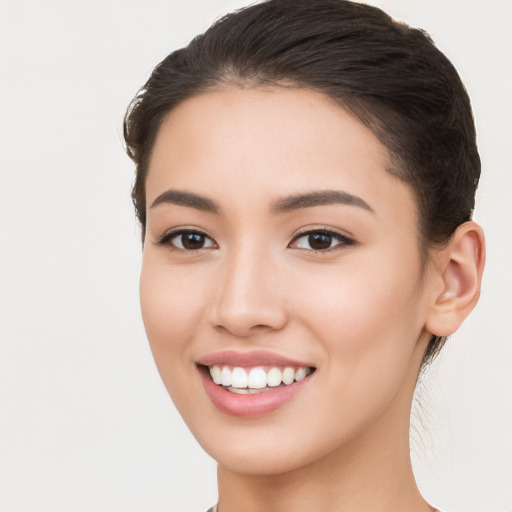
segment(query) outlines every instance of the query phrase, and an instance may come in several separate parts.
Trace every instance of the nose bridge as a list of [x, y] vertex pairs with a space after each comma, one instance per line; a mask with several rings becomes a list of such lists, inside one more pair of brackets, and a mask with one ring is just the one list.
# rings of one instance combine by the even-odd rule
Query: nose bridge
[[254, 238], [247, 237], [238, 242], [226, 255], [222, 268], [220, 284], [215, 305], [214, 322], [216, 326], [228, 331], [237, 336], [245, 337], [262, 330], [274, 330], [282, 328], [286, 320], [286, 315], [283, 298], [279, 284], [279, 273], [278, 264], [270, 249], [263, 244], [258, 244]]

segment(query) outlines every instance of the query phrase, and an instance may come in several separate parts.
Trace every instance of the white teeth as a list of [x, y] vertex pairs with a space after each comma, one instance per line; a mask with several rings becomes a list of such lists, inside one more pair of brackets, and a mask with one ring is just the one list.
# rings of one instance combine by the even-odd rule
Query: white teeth
[[221, 376], [221, 384], [224, 386], [231, 386], [232, 380], [232, 374], [231, 370], [227, 367], [223, 367], [222, 369]]
[[236, 367], [232, 369], [228, 366], [223, 366], [215, 365], [208, 368], [213, 381], [217, 384], [223, 386], [236, 393], [247, 394], [254, 392], [259, 392], [270, 387], [276, 387], [282, 384], [289, 385], [296, 381], [302, 381], [311, 372], [310, 368], [303, 367], [297, 368], [287, 367], [283, 369], [276, 367], [272, 367], [266, 372], [262, 367], [256, 367], [249, 370], [240, 367]]
[[267, 387], [267, 375], [265, 371], [261, 368], [253, 368], [249, 374], [248, 383], [248, 387], [254, 389], [261, 389]]
[[282, 377], [282, 381], [287, 385], [293, 383], [295, 377], [295, 373], [294, 369], [290, 367], [286, 367], [283, 372]]
[[222, 380], [222, 375], [221, 377], [222, 372], [221, 368], [216, 365], [210, 368], [210, 373], [214, 382], [219, 385], [221, 384]]
[[282, 372], [277, 368], [271, 368], [268, 373], [267, 376], [267, 380], [269, 388], [270, 387], [276, 387], [280, 385], [282, 381]]
[[304, 379], [306, 376], [307, 375], [306, 370], [305, 368], [300, 368], [296, 370], [295, 375], [295, 379], [296, 381], [300, 381]]
[[270, 388], [259, 389], [243, 388], [243, 389], [231, 387], [227, 387], [228, 391], [238, 394], [256, 394], [270, 390], [268, 389]]
[[232, 372], [231, 379], [231, 386], [235, 388], [246, 388], [248, 385], [248, 381], [249, 379], [247, 373], [243, 368], [239, 367], [235, 367]]

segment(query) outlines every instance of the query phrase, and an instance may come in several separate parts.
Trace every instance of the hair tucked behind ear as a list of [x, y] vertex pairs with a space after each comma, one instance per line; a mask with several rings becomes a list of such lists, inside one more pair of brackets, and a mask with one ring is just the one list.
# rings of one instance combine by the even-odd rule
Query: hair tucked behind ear
[[[144, 231], [146, 219], [145, 183], [154, 140], [164, 116], [182, 101], [196, 94], [228, 84], [248, 86], [264, 85], [293, 86], [312, 89], [327, 95], [369, 127], [389, 151], [392, 164], [388, 170], [411, 187], [417, 199], [421, 250], [425, 261], [431, 248], [447, 241], [459, 225], [471, 218], [480, 171], [480, 161], [476, 145], [475, 130], [469, 98], [453, 65], [437, 48], [426, 33], [397, 22], [375, 7], [343, 0], [269, 0], [234, 12], [221, 19], [187, 46], [172, 53], [160, 63], [129, 106], [125, 119], [124, 132], [127, 153], [136, 164], [136, 178], [132, 195], [137, 215]], [[425, 354], [424, 363], [432, 361], [446, 338], [434, 336]]]

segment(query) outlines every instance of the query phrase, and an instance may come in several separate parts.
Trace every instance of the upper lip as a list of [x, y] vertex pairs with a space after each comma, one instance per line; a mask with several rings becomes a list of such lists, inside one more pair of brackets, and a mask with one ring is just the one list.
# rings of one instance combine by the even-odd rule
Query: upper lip
[[240, 351], [227, 350], [214, 353], [204, 356], [197, 361], [197, 364], [206, 366], [221, 365], [227, 365], [235, 367], [277, 366], [284, 367], [307, 368], [312, 366], [311, 364], [301, 361], [294, 360], [275, 353], [264, 351], [238, 352]]

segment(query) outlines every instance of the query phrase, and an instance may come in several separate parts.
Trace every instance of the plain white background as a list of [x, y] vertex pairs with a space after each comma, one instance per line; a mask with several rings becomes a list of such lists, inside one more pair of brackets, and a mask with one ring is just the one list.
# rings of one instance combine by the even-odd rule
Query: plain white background
[[[0, 428], [0, 511], [5, 512], [200, 512], [216, 501], [215, 464], [198, 446], [173, 408], [154, 367], [138, 310], [139, 233], [129, 199], [134, 168], [123, 152], [120, 132], [125, 107], [155, 65], [170, 51], [185, 44], [221, 14], [249, 2], [242, 0], [73, 0], [0, 0]], [[512, 2], [508, 0], [385, 0], [373, 2], [397, 18], [426, 29], [459, 70], [472, 97], [484, 169], [475, 217], [487, 232], [488, 258], [481, 302], [462, 330], [452, 337], [438, 365], [428, 375], [415, 416], [412, 451], [420, 487], [431, 502], [451, 512], [510, 512], [512, 508], [512, 243], [511, 231], [512, 91], [511, 38]]]

